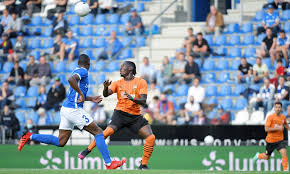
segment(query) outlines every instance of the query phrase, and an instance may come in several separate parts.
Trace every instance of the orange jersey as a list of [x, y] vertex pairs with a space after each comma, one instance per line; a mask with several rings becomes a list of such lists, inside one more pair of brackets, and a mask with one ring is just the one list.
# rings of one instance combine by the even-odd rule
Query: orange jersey
[[124, 112], [126, 112], [133, 115], [140, 115], [140, 105], [130, 100], [129, 101], [126, 95], [125, 97], [125, 91], [130, 95], [134, 97], [135, 98], [140, 98], [141, 93], [142, 94], [146, 94], [147, 96], [147, 82], [143, 79], [138, 78], [140, 77], [134, 77], [134, 79], [130, 81], [125, 81], [123, 77], [121, 80], [119, 80], [114, 82], [108, 87], [114, 92], [112, 93], [117, 93], [117, 97], [118, 101], [116, 106], [115, 108], [116, 110], [120, 110]]
[[[273, 114], [269, 115], [266, 121], [265, 126], [266, 127], [268, 127], [273, 128], [278, 126], [282, 126], [284, 127], [285, 122], [286, 124], [286, 117], [283, 115], [277, 116], [276, 114]], [[281, 141], [284, 139], [283, 131], [277, 131], [273, 132], [267, 132], [266, 142], [271, 143], [273, 143]]]

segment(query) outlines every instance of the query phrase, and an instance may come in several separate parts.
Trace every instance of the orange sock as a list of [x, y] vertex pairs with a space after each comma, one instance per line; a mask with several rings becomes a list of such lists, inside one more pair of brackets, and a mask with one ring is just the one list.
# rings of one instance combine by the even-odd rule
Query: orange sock
[[265, 153], [260, 153], [262, 154], [259, 154], [258, 158], [260, 159], [264, 159], [267, 160]]
[[155, 135], [153, 134], [149, 136], [145, 139], [145, 143], [143, 149], [142, 164], [143, 165], [147, 165], [148, 161], [152, 154], [154, 146], [155, 140]]
[[[114, 134], [114, 130], [110, 127], [107, 127], [103, 132], [104, 136], [104, 140], [105, 139], [109, 136], [113, 134]], [[96, 143], [94, 139], [92, 143], [91, 141], [91, 143], [88, 147], [88, 150], [91, 151], [92, 151], [92, 150], [96, 145]]]
[[282, 158], [282, 162], [283, 170], [286, 171], [287, 171], [288, 167], [288, 157], [287, 156], [283, 156]]

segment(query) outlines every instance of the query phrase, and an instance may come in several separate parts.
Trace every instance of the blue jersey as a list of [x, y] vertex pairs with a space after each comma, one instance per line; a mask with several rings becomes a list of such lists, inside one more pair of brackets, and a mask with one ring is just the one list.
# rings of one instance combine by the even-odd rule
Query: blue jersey
[[[79, 76], [80, 80], [78, 84], [80, 89], [82, 92], [85, 98], [86, 98], [87, 93], [88, 89], [89, 82], [88, 77], [88, 72], [85, 68], [81, 67], [82, 68], [77, 67], [72, 73], [72, 75], [77, 74]], [[82, 103], [78, 103], [79, 94], [71, 87], [70, 86], [70, 90], [69, 95], [65, 102], [63, 104], [64, 107], [73, 108], [83, 108], [83, 101]]]
[[289, 43], [288, 36], [287, 36], [283, 39], [279, 36], [277, 40], [277, 44], [280, 46], [283, 46]]
[[279, 14], [275, 13], [271, 14], [272, 13], [266, 13], [265, 18], [264, 16], [264, 21], [263, 22], [265, 23], [266, 27], [270, 27], [275, 24], [276, 20], [279, 20]]

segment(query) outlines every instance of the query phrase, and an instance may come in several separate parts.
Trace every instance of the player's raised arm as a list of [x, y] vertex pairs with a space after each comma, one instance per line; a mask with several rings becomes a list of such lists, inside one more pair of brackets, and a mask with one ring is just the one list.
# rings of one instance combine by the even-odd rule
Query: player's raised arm
[[78, 74], [75, 74], [71, 76], [68, 80], [68, 81], [70, 85], [80, 96], [78, 100], [78, 102], [84, 102], [85, 100], [84, 96], [78, 85], [78, 80], [79, 82], [80, 78]]
[[113, 94], [113, 91], [110, 89], [109, 88], [110, 84], [111, 86], [112, 81], [108, 80], [105, 80], [103, 84], [104, 85], [103, 94], [104, 97], [107, 97]]

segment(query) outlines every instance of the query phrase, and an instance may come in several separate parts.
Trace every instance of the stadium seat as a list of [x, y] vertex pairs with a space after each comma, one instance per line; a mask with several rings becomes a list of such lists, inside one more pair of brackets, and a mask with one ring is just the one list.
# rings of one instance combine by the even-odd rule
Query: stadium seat
[[284, 32], [290, 32], [290, 22], [286, 22], [285, 24], [284, 22], [284, 27], [282, 28], [286, 31]]
[[96, 85], [96, 82], [92, 75], [90, 75], [89, 78], [89, 84], [94, 85]]
[[261, 124], [259, 125], [263, 124], [264, 117], [264, 113], [261, 111], [256, 111], [252, 113], [250, 118], [247, 122], [248, 125], [257, 125]]
[[75, 25], [79, 25], [80, 23], [80, 16], [76, 15], [74, 15], [70, 16], [70, 19], [68, 21], [68, 23], [70, 26]]
[[228, 60], [222, 59], [218, 61], [216, 65], [216, 69], [219, 70], [225, 70], [229, 69], [229, 65]]
[[248, 58], [251, 57], [256, 57], [256, 48], [254, 47], [246, 47], [246, 49], [244, 51], [244, 57]]
[[96, 29], [96, 34], [97, 36], [101, 36], [105, 35], [106, 28], [103, 26], [98, 26]]
[[15, 89], [14, 93], [16, 97], [24, 97], [26, 93], [26, 87], [22, 86], [17, 86]]
[[242, 45], [248, 46], [254, 44], [255, 42], [255, 40], [254, 35], [245, 35], [243, 40]]
[[117, 35], [119, 35], [119, 29], [118, 25], [114, 25], [110, 27], [105, 31], [105, 35], [108, 36], [112, 33], [110, 32], [114, 32], [112, 31], [116, 32]]
[[283, 10], [282, 12], [281, 19], [282, 21], [286, 21], [290, 20], [290, 10]]
[[229, 53], [229, 57], [233, 58], [240, 57], [241, 57], [241, 48], [237, 47], [233, 47], [230, 51]]
[[256, 42], [256, 44], [260, 45], [262, 42], [262, 40], [267, 36], [265, 35], [267, 34], [263, 33], [259, 35], [258, 36]]
[[232, 61], [231, 65], [231, 69], [234, 70], [238, 70], [238, 68], [240, 64], [240, 59], [236, 59]]
[[26, 107], [26, 103], [24, 98], [18, 98], [15, 102], [15, 104], [21, 108], [25, 108]]
[[208, 43], [209, 45], [213, 45], [213, 39], [212, 35], [205, 35], [204, 38]]
[[203, 65], [202, 70], [206, 71], [210, 71], [215, 69], [215, 64], [214, 60], [210, 59], [206, 59]]
[[82, 20], [81, 25], [89, 25], [94, 24], [94, 16], [91, 14], [87, 14], [89, 15], [84, 16]]
[[35, 27], [31, 28], [31, 29], [29, 33], [30, 35], [35, 36], [33, 35], [38, 35], [42, 33], [42, 31], [40, 27]]
[[231, 110], [232, 108], [232, 99], [230, 98], [224, 98], [221, 102], [221, 104], [224, 110]]
[[146, 40], [144, 36], [139, 36], [137, 37], [136, 38], [136, 47], [142, 47], [146, 45]]
[[257, 84], [254, 84], [250, 85], [249, 89], [250, 88], [258, 92], [259, 92], [260, 88], [261, 87]]
[[207, 99], [206, 103], [209, 104], [218, 104], [218, 101], [216, 97], [214, 96], [212, 97], [211, 97], [208, 99]]
[[60, 121], [60, 112], [55, 112], [55, 114], [51, 117], [52, 119], [52, 124], [55, 125], [59, 125]]
[[94, 70], [97, 72], [101, 72], [105, 67], [106, 63], [103, 61], [97, 61], [94, 67]]
[[226, 36], [224, 35], [220, 35], [216, 37], [215, 40], [214, 45], [219, 46], [224, 46], [226, 43]]
[[66, 65], [64, 61], [59, 61], [59, 63], [58, 61], [53, 69], [56, 73], [59, 73], [67, 71], [66, 70]]
[[221, 87], [220, 85], [218, 92], [218, 96], [222, 96], [222, 97], [226, 96], [230, 96], [231, 94], [231, 86], [227, 85], [222, 85]]
[[[275, 67], [275, 63], [274, 63], [274, 66], [272, 66], [271, 59], [270, 58], [264, 58], [262, 59], [262, 64], [266, 64], [268, 68], [269, 69], [273, 68], [273, 67]], [[283, 59], [284, 60], [284, 59]], [[276, 61], [275, 61], [276, 62]]]
[[[61, 82], [65, 85], [69, 83], [68, 82], [66, 78], [66, 75], [64, 74], [58, 74], [57, 77], [59, 77]], [[64, 71], [64, 70], [63, 69], [63, 71]]]
[[80, 41], [80, 48], [89, 48], [93, 47], [93, 42], [92, 37], [88, 37]]
[[95, 24], [100, 25], [101, 24], [105, 24], [106, 22], [106, 16], [103, 14], [99, 14], [96, 16], [95, 23]]
[[87, 50], [83, 50], [81, 53], [81, 54], [85, 54], [89, 56], [91, 60], [95, 60], [95, 57], [94, 57], [91, 49], [85, 49]]
[[240, 110], [244, 109], [247, 105], [247, 100], [244, 98], [239, 98], [238, 100], [237, 98], [234, 108], [236, 110]]
[[26, 124], [25, 112], [26, 111], [22, 110], [17, 109], [15, 112], [15, 115], [19, 122], [19, 123], [23, 125], [24, 124]]
[[166, 85], [162, 88], [162, 92], [175, 93], [175, 89], [174, 85], [170, 84], [167, 85]]
[[239, 24], [237, 23], [233, 23], [229, 24], [229, 26], [227, 27], [227, 31], [224, 33], [229, 34], [238, 33], [239, 31]]
[[216, 79], [215, 73], [207, 73], [203, 76], [202, 77], [202, 82], [207, 83], [214, 83]]
[[72, 61], [74, 62], [69, 63], [68, 67], [67, 71], [68, 69], [68, 72], [71, 72], [78, 66], [77, 61]]
[[151, 28], [153, 36], [155, 34], [160, 34], [159, 26], [157, 25], [152, 25]]
[[121, 54], [118, 58], [117, 56], [117, 59], [124, 60], [130, 58], [134, 57], [133, 56], [133, 52], [132, 49], [128, 48], [127, 48], [123, 50], [122, 50]]
[[207, 86], [205, 92], [206, 90], [206, 97], [216, 96], [217, 94], [217, 89], [216, 85], [210, 85], [212, 86]]
[[70, 27], [71, 30], [75, 35], [79, 35], [80, 31], [79, 26], [72, 26], [74, 27]]
[[244, 23], [241, 28], [241, 32], [244, 33], [250, 33], [248, 32], [252, 33], [253, 31], [253, 24], [251, 23]]
[[179, 86], [178, 87], [176, 91], [175, 94], [176, 97], [187, 96], [188, 92], [188, 85], [184, 84]]
[[207, 118], [210, 119], [212, 119], [218, 117], [218, 115], [216, 111], [212, 111], [208, 114]]
[[107, 21], [108, 24], [118, 24], [119, 22], [119, 15], [117, 14], [110, 14]]
[[256, 64], [256, 59], [250, 59], [252, 58], [248, 59], [247, 58], [247, 62], [251, 64], [252, 65]]
[[199, 68], [201, 67], [201, 60], [199, 59], [194, 59], [194, 62], [197, 63]]
[[42, 36], [46, 37], [50, 37], [52, 33], [52, 28], [48, 27], [45, 27], [44, 32], [43, 31]]
[[19, 65], [24, 71], [25, 73], [27, 65], [25, 61], [21, 61], [19, 64]]
[[35, 60], [39, 60], [40, 56], [40, 51], [38, 50], [32, 50], [34, 51], [30, 52], [30, 55], [34, 56]]
[[257, 12], [256, 13], [256, 14], [254, 18], [254, 21], [260, 22], [261, 21], [264, 19], [264, 11], [259, 11]]
[[123, 46], [126, 47], [128, 45], [130, 45], [131, 48], [131, 45], [133, 45], [132, 39], [133, 41], [132, 37], [128, 36], [127, 37], [123, 37], [121, 43], [122, 41]]
[[220, 72], [220, 73], [217, 80], [218, 80], [219, 83], [226, 83], [230, 78], [230, 76], [228, 72]]
[[32, 39], [31, 43], [28, 45], [28, 48], [31, 49], [36, 49], [40, 48], [41, 44], [41, 43], [40, 39]]
[[52, 23], [53, 21], [49, 19], [45, 18], [43, 24], [41, 25], [45, 26], [49, 26], [53, 24]]
[[26, 102], [26, 107], [30, 108], [34, 108], [36, 105], [37, 98], [35, 97], [31, 97], [33, 98], [29, 98]]
[[216, 51], [216, 52], [219, 56], [216, 57], [225, 56], [227, 55], [227, 48], [223, 47], [218, 47]]
[[33, 16], [31, 20], [31, 23], [28, 25], [34, 26], [38, 26], [42, 25], [42, 20], [41, 16]]
[[84, 27], [80, 33], [81, 36], [92, 36], [93, 34], [93, 27], [91, 26], [88, 26]]
[[96, 59], [97, 61], [99, 57], [102, 53], [104, 49], [103, 48], [99, 48], [97, 49], [93, 49], [93, 57], [97, 58]]
[[99, 85], [103, 84], [106, 79], [106, 78], [105, 74], [102, 73], [98, 75], [97, 80], [97, 85]]
[[69, 9], [67, 10], [66, 14], [69, 15], [74, 15], [75, 14], [74, 7], [76, 6], [72, 5], [71, 5]]
[[229, 40], [228, 43], [228, 45], [234, 46], [235, 45], [239, 45], [240, 43], [240, 36], [238, 35], [232, 35]]
[[28, 89], [27, 94], [27, 96], [30, 97], [37, 97], [38, 95], [38, 87], [36, 86], [32, 86]]
[[140, 12], [144, 12], [145, 11], [145, 7], [144, 3], [140, 2], [138, 2], [137, 5], [137, 12], [139, 13]]
[[246, 123], [249, 119], [250, 117], [248, 111], [246, 111], [242, 110], [244, 111], [239, 111], [236, 115], [234, 120], [232, 122], [233, 125], [241, 125], [246, 124]]
[[101, 37], [103, 38], [97, 38], [95, 45], [95, 47], [100, 48], [101, 47], [105, 47], [106, 42], [105, 38]]
[[12, 62], [5, 62], [3, 66], [3, 72], [6, 73], [10, 73], [12, 69], [14, 66]]
[[120, 65], [118, 61], [115, 61], [111, 62], [107, 65], [106, 72], [113, 72], [119, 70]]
[[42, 48], [45, 49], [52, 48], [54, 43], [54, 40], [50, 38], [45, 39], [42, 43]]
[[237, 84], [234, 88], [232, 95], [233, 96], [240, 96], [242, 92], [243, 93], [245, 91], [246, 87], [245, 86], [241, 84]]
[[126, 24], [128, 22], [130, 15], [129, 13], [125, 13], [127, 14], [123, 14], [121, 17], [120, 22], [122, 24]]

